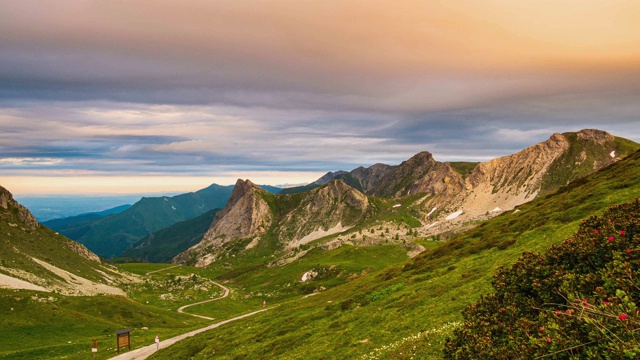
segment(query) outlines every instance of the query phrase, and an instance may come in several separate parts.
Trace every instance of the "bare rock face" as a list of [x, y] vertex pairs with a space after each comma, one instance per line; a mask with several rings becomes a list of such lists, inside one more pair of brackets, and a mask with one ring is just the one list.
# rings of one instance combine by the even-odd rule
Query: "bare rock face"
[[[614, 136], [600, 130], [587, 129], [575, 133], [553, 134], [548, 140], [525, 149], [515, 154], [494, 159], [477, 165], [464, 180], [462, 189], [458, 192], [452, 187], [446, 197], [433, 198], [422, 204], [425, 211], [435, 208], [446, 208], [451, 212], [460, 209], [464, 211], [464, 216], [459, 217], [462, 221], [489, 214], [493, 214], [512, 209], [516, 206], [532, 200], [538, 195], [552, 192], [578, 178], [589, 174], [620, 159], [628, 150], [619, 149]], [[431, 188], [420, 188], [419, 191], [431, 190], [432, 194], [442, 193], [443, 189]]]
[[217, 213], [210, 228], [205, 234], [201, 242], [175, 257], [173, 262], [184, 263], [196, 258], [196, 266], [206, 266], [215, 260], [215, 251], [227, 242], [242, 238], [249, 238], [264, 232], [270, 226], [273, 219], [269, 206], [259, 193], [266, 194], [266, 191], [255, 185], [249, 180], [243, 180], [239, 178], [225, 208]]
[[421, 193], [436, 195], [452, 196], [457, 194], [465, 188], [465, 182], [462, 176], [452, 168], [449, 163], [439, 163], [432, 167], [432, 170], [416, 180], [413, 184], [409, 186], [406, 195]]
[[438, 163], [429, 152], [420, 152], [408, 160], [403, 162], [398, 166], [389, 171], [370, 192], [373, 196], [396, 197], [407, 195], [409, 188], [417, 181], [421, 179], [435, 169]]
[[361, 221], [369, 208], [369, 201], [367, 196], [359, 191], [349, 186], [340, 180], [334, 180], [325, 186], [310, 191], [297, 207], [288, 213], [280, 223], [279, 237], [285, 247], [294, 248], [322, 237], [346, 230]]
[[23, 222], [25, 226], [31, 229], [36, 229], [39, 225], [36, 219], [29, 211], [29, 210], [14, 200], [13, 196], [8, 190], [1, 186], [0, 187], [0, 205], [3, 209], [8, 210], [12, 207], [17, 209], [17, 216], [19, 220]]
[[[250, 249], [260, 242], [262, 236], [269, 230], [276, 231], [280, 247], [285, 251], [295, 248], [322, 237], [347, 230], [361, 221], [369, 209], [369, 200], [366, 195], [347, 185], [341, 180], [334, 180], [325, 185], [310, 191], [303, 196], [297, 195], [270, 195], [249, 181], [239, 180], [226, 207], [217, 214], [210, 228], [200, 243], [175, 257], [173, 262], [194, 264], [198, 266], [206, 266], [215, 261], [224, 253], [228, 243], [250, 239], [249, 245], [243, 245], [245, 250]], [[265, 198], [271, 198], [276, 205], [279, 210], [271, 209]]]
[[476, 188], [483, 184], [488, 184], [494, 192], [503, 189], [508, 189], [517, 194], [523, 191], [530, 193], [534, 193], [539, 190], [541, 180], [543, 175], [554, 160], [567, 150], [570, 144], [564, 136], [560, 134], [555, 134], [548, 140], [525, 149], [513, 155], [497, 158], [485, 163], [480, 163], [472, 172], [467, 180], [468, 187], [472, 188]]
[[577, 132], [577, 137], [579, 140], [591, 142], [600, 145], [604, 145], [605, 143], [613, 141], [615, 138], [614, 136], [605, 131], [594, 129], [585, 129]]
[[368, 193], [377, 186], [387, 173], [396, 167], [388, 165], [379, 163], [371, 166], [367, 168], [359, 167], [350, 172], [350, 175], [358, 182], [365, 193]]

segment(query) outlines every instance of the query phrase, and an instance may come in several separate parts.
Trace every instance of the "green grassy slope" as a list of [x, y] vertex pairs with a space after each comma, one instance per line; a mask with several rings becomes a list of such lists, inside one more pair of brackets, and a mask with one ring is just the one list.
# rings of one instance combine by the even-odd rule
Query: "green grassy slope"
[[[207, 359], [213, 352], [223, 358], [245, 358], [294, 359], [317, 358], [333, 359], [356, 358], [373, 352], [380, 359], [408, 359], [416, 353], [423, 358], [440, 357], [444, 337], [450, 332], [442, 330], [445, 323], [461, 320], [460, 310], [490, 290], [490, 281], [498, 266], [511, 263], [518, 258], [523, 250], [540, 251], [574, 233], [582, 219], [602, 212], [609, 206], [629, 200], [640, 195], [640, 151], [627, 158], [599, 172], [573, 182], [556, 193], [540, 198], [501, 215], [470, 231], [430, 249], [403, 266], [396, 266], [354, 278], [340, 285], [311, 297], [289, 302], [262, 314], [189, 339], [154, 355], [151, 359], [165, 359], [182, 358]], [[432, 329], [433, 337], [409, 338]], [[251, 271], [245, 271], [243, 281], [251, 283]], [[397, 349], [406, 349], [402, 355]]]
[[[35, 228], [30, 228], [16, 216], [17, 208], [10, 203], [7, 210], [0, 208], [0, 266], [4, 268], [27, 272], [46, 280], [60, 280], [57, 276], [34, 262], [31, 258], [33, 257], [51, 264], [57, 267], [96, 282], [105, 283], [104, 277], [99, 271], [107, 273], [113, 273], [110, 268], [88, 259], [73, 251], [76, 245], [67, 238], [41, 225]], [[9, 271], [0, 268], [0, 272], [12, 275]]]
[[170, 262], [172, 258], [188, 248], [198, 243], [209, 228], [216, 214], [219, 209], [214, 209], [193, 219], [177, 223], [167, 228], [158, 231], [140, 240], [122, 253], [122, 257], [142, 259], [143, 261], [154, 262]]

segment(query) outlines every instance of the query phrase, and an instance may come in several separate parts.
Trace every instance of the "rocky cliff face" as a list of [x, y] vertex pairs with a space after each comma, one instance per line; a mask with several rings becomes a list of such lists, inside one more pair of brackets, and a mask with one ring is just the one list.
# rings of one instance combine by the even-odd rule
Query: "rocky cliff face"
[[429, 152], [421, 152], [387, 172], [368, 193], [375, 196], [388, 197], [398, 197], [406, 194], [411, 186], [437, 168], [439, 164]]
[[216, 214], [210, 228], [205, 234], [201, 242], [175, 257], [173, 262], [182, 263], [194, 263], [198, 266], [205, 266], [216, 260], [217, 253], [225, 243], [235, 240], [258, 236], [266, 231], [271, 225], [273, 217], [268, 204], [261, 195], [268, 193], [248, 180], [243, 180], [239, 178], [226, 206]]
[[443, 217], [456, 210], [464, 211], [459, 220], [466, 220], [489, 214], [497, 214], [529, 201], [541, 194], [550, 193], [580, 177], [585, 176], [626, 156], [630, 151], [611, 135], [603, 131], [588, 129], [575, 133], [553, 134], [548, 140], [525, 149], [515, 154], [478, 164], [465, 179], [452, 177], [455, 181], [452, 187], [431, 188], [432, 192], [417, 190], [435, 195], [445, 194], [445, 197], [435, 197], [424, 202], [422, 211], [428, 211], [433, 208], [448, 209], [440, 216]]
[[1, 186], [0, 187], [0, 207], [7, 210], [11, 208], [15, 209], [17, 218], [27, 227], [31, 229], [38, 228], [39, 224], [34, 216], [30, 212], [30, 211], [20, 204], [14, 200], [13, 196], [8, 190]]
[[286, 248], [294, 248], [325, 236], [344, 231], [353, 226], [363, 219], [369, 207], [369, 201], [366, 195], [351, 187], [340, 180], [334, 180], [325, 186], [311, 191], [303, 198], [299, 205], [286, 214], [279, 222], [279, 236]]
[[388, 173], [396, 167], [379, 163], [371, 166], [367, 168], [359, 167], [350, 172], [351, 176], [358, 182], [365, 193], [370, 193], [380, 182], [386, 175]]

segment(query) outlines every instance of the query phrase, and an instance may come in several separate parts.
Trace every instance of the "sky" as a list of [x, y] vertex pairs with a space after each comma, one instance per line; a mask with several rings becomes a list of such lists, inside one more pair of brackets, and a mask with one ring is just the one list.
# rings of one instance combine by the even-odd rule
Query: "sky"
[[228, 185], [243, 177], [259, 184], [279, 185], [312, 182], [328, 171], [348, 170], [377, 163], [398, 164], [421, 151], [430, 151], [438, 161], [484, 161], [514, 153], [549, 138], [552, 134], [595, 127], [640, 143], [640, 2], [636, 0], [396, 0], [392, 1], [364, 0], [174, 0], [0, 0], [0, 184], [16, 194], [115, 194], [193, 191], [214, 183]]

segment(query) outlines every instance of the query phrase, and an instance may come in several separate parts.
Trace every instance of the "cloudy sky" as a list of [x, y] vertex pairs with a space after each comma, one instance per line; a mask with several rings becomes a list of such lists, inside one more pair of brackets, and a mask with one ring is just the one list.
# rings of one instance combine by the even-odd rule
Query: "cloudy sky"
[[636, 0], [400, 0], [388, 1], [366, 0], [51, 0], [0, 0], [0, 184], [17, 194], [88, 193], [130, 193], [195, 190], [212, 183], [233, 184], [238, 177], [272, 185], [313, 181], [327, 171], [367, 166], [378, 162], [397, 164], [420, 151], [429, 151], [440, 161], [458, 160], [481, 161], [513, 153], [548, 138], [552, 133], [597, 128], [640, 142], [640, 2]]

